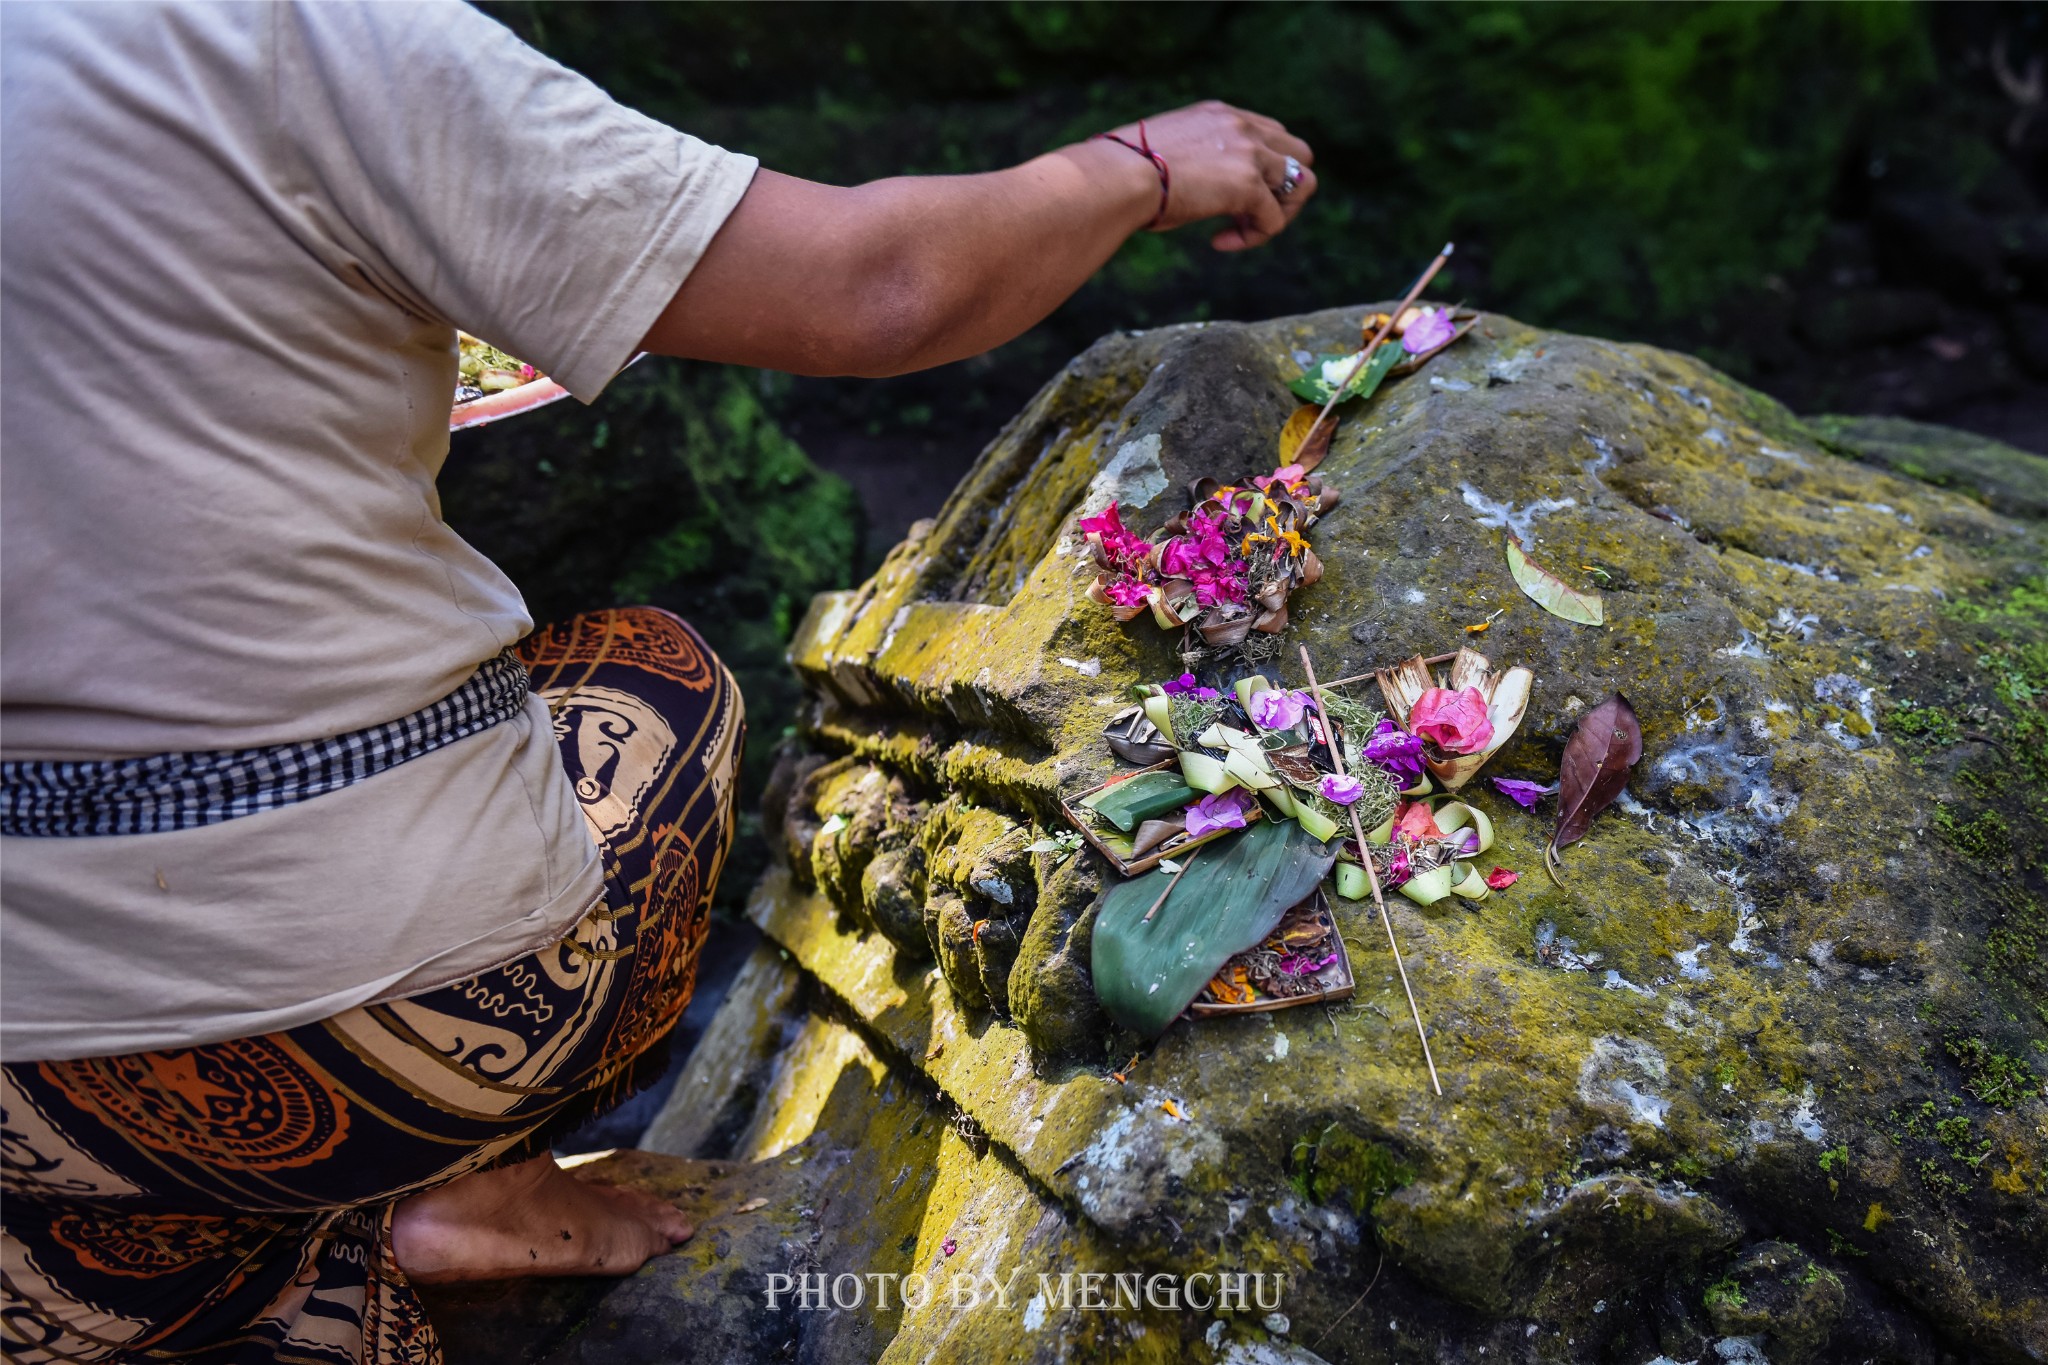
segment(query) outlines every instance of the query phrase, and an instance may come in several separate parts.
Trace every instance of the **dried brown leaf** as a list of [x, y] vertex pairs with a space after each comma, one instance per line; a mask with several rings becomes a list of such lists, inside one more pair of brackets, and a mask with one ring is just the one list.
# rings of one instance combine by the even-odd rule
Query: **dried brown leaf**
[[1304, 473], [1314, 470], [1327, 455], [1338, 420], [1334, 415], [1318, 423], [1321, 408], [1316, 405], [1303, 405], [1294, 412], [1283, 427], [1278, 444], [1279, 466], [1299, 464]]
[[1628, 780], [1633, 765], [1640, 759], [1642, 744], [1640, 726], [1634, 710], [1625, 697], [1617, 693], [1585, 713], [1565, 748], [1560, 767], [1559, 818], [1546, 858], [1553, 859], [1557, 850], [1583, 837], [1594, 818], [1620, 795]]

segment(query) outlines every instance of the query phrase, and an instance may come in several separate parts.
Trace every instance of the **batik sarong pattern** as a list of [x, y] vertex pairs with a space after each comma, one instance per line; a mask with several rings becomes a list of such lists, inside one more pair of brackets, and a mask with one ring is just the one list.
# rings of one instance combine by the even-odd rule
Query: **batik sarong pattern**
[[639, 607], [579, 616], [534, 634], [518, 650], [551, 714], [564, 761], [605, 862], [606, 894], [561, 942], [465, 980], [286, 1031], [176, 1051], [6, 1066], [0, 1080], [0, 1186], [6, 1200], [0, 1239], [0, 1346], [16, 1361], [316, 1362], [320, 1365], [386, 1365], [440, 1360], [438, 1343], [390, 1250], [390, 1212], [396, 1199], [485, 1167], [530, 1156], [666, 1067], [665, 1040], [692, 993], [713, 890], [729, 848], [744, 719], [733, 679], [691, 628], [670, 614]]

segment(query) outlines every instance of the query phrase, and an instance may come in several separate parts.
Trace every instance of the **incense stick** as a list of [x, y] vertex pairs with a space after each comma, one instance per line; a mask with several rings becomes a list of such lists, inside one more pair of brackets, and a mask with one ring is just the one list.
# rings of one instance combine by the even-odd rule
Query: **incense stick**
[[1387, 337], [1395, 323], [1410, 306], [1453, 254], [1454, 243], [1447, 243], [1442, 251], [1419, 277], [1370, 342], [1363, 349], [1321, 410], [1297, 448], [1305, 447], [1378, 347]]
[[[1348, 677], [1335, 680], [1323, 685], [1330, 688], [1341, 687], [1375, 678], [1380, 670], [1369, 670], [1369, 671]], [[1451, 661], [1457, 657], [1456, 652], [1431, 656], [1422, 660], [1424, 666], [1432, 666]]]
[[[1407, 977], [1373, 861], [1355, 803], [1348, 810], [1373, 899], [1378, 908], [1409, 1005], [1435, 1093], [1440, 1098], [1443, 1092], [1434, 1064], [1424, 1025]], [[1300, 651], [1307, 680], [1326, 728], [1332, 760], [1339, 776], [1346, 775], [1343, 754], [1325, 702], [1323, 689], [1316, 679], [1307, 649], [1304, 645]]]

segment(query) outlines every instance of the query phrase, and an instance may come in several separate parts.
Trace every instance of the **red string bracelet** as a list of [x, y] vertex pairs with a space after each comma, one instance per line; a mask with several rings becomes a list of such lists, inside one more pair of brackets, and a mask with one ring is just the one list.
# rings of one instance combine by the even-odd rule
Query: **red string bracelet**
[[1123, 146], [1147, 158], [1155, 167], [1159, 176], [1161, 191], [1158, 211], [1146, 226], [1147, 230], [1157, 227], [1165, 217], [1170, 191], [1170, 170], [1164, 157], [1151, 148], [1146, 133], [1144, 119], [1137, 122], [1138, 142], [1134, 143], [1113, 132], [1104, 132], [1094, 135], [1095, 139], [1108, 140]]

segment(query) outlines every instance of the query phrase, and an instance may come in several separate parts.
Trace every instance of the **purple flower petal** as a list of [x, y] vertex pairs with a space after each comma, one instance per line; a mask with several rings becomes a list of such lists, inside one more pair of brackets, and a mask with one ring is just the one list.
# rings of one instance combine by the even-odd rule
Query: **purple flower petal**
[[1243, 828], [1247, 822], [1249, 795], [1236, 787], [1223, 793], [1205, 796], [1186, 808], [1186, 831], [1190, 840], [1222, 829]]
[[1449, 309], [1424, 309], [1419, 317], [1406, 328], [1402, 337], [1402, 348], [1409, 354], [1414, 355], [1435, 349], [1452, 339], [1455, 334], [1455, 326]]
[[1329, 774], [1321, 779], [1319, 790], [1322, 796], [1336, 804], [1347, 807], [1359, 800], [1363, 793], [1363, 783], [1354, 777]]
[[1403, 732], [1391, 719], [1382, 718], [1371, 736], [1367, 738], [1363, 751], [1366, 759], [1389, 773], [1411, 779], [1420, 777], [1423, 771], [1423, 745], [1420, 738]]
[[1264, 730], [1288, 730], [1299, 724], [1309, 701], [1307, 694], [1301, 691], [1261, 690], [1252, 695], [1250, 713], [1252, 720]]
[[1545, 785], [1529, 781], [1496, 777], [1489, 779], [1496, 790], [1525, 809], [1533, 808], [1539, 799], [1556, 791], [1557, 785]]

